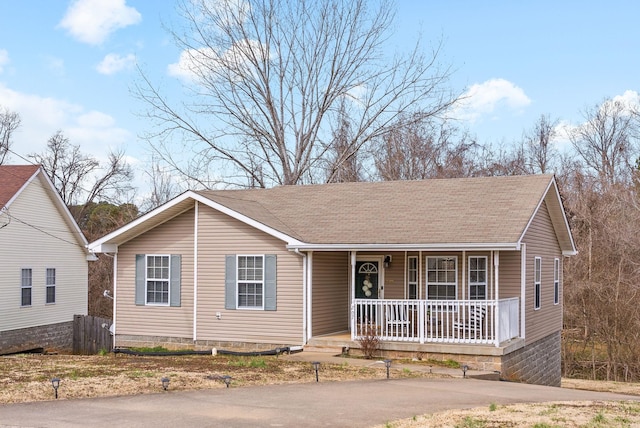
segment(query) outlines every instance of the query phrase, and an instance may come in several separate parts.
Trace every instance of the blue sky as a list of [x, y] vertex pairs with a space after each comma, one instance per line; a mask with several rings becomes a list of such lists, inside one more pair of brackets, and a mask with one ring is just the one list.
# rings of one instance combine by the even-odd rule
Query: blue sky
[[[455, 69], [450, 84], [455, 91], [465, 91], [469, 96], [465, 109], [457, 111], [463, 125], [482, 142], [509, 143], [521, 139], [523, 130], [530, 128], [542, 113], [570, 124], [580, 124], [582, 110], [607, 98], [623, 97], [637, 101], [640, 88], [640, 24], [640, 2], [626, 1], [418, 1], [398, 0], [397, 33], [389, 42], [389, 50], [401, 49], [419, 36], [426, 49], [441, 38], [443, 42], [441, 60]], [[22, 115], [22, 124], [14, 139], [14, 150], [22, 155], [42, 151], [51, 135], [59, 129], [84, 151], [100, 158], [105, 157], [109, 148], [123, 150], [139, 172], [149, 159], [149, 147], [137, 137], [148, 128], [145, 120], [135, 114], [143, 108], [129, 93], [137, 77], [136, 63], [149, 72], [154, 80], [172, 87], [178, 81], [168, 73], [169, 66], [178, 62], [180, 54], [162, 25], [176, 21], [175, 2], [154, 0], [30, 0], [18, 1], [0, 0], [0, 105]], [[11, 163], [24, 163], [15, 154]]]

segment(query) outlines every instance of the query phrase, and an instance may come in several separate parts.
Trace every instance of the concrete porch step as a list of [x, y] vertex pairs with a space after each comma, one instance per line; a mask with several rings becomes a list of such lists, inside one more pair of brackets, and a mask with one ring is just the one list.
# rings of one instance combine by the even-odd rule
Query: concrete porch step
[[342, 347], [337, 346], [309, 345], [305, 345], [303, 349], [305, 351], [303, 352], [325, 353], [333, 355], [340, 355], [342, 352]]

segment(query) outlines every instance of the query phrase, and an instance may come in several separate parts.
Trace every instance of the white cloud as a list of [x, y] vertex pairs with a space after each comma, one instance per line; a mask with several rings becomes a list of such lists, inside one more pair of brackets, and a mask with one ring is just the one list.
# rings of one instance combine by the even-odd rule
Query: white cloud
[[0, 49], [0, 72], [1, 74], [4, 70], [4, 66], [9, 63], [9, 56], [8, 51], [4, 49]]
[[531, 104], [531, 99], [525, 94], [524, 90], [508, 80], [497, 78], [472, 85], [463, 96], [458, 106], [452, 114], [457, 118], [474, 122], [485, 116], [494, 114], [499, 108], [506, 108], [511, 111], [519, 112], [525, 107]]
[[215, 56], [214, 51], [210, 48], [204, 48], [200, 49], [188, 49], [181, 52], [178, 62], [167, 65], [167, 71], [170, 76], [179, 78], [188, 81], [194, 81], [197, 79], [198, 69], [203, 66], [204, 63], [208, 62], [208, 57], [212, 61]]
[[105, 56], [102, 61], [98, 64], [96, 68], [99, 73], [107, 75], [111, 75], [123, 70], [132, 68], [136, 61], [136, 55], [130, 54], [124, 57], [114, 53], [110, 53]]
[[67, 30], [73, 37], [82, 42], [93, 45], [98, 45], [105, 41], [110, 34], [117, 30], [140, 22], [142, 18], [141, 14], [134, 8], [127, 6], [125, 0], [76, 0], [69, 7], [59, 26]]
[[188, 81], [196, 81], [199, 75], [205, 75], [211, 72], [215, 72], [217, 66], [226, 72], [228, 70], [235, 70], [237, 76], [231, 76], [232, 79], [242, 80], [244, 76], [252, 73], [253, 68], [250, 57], [254, 56], [257, 58], [264, 56], [269, 60], [272, 56], [268, 51], [267, 47], [254, 40], [245, 40], [235, 44], [224, 52], [219, 53], [210, 48], [191, 49], [183, 50], [177, 63], [169, 64], [167, 71], [170, 76], [176, 77]]
[[640, 95], [638, 92], [631, 90], [627, 90], [621, 95], [614, 96], [612, 99], [613, 102], [618, 102], [622, 104], [627, 110], [632, 111], [637, 111], [640, 107]]
[[[21, 93], [10, 89], [0, 83], [0, 98], [4, 107], [20, 114], [22, 122], [14, 135], [13, 150], [25, 157], [29, 154], [42, 152], [46, 146], [47, 140], [58, 130], [62, 131], [72, 144], [81, 146], [82, 151], [95, 157], [101, 159], [105, 158], [110, 149], [116, 149], [133, 140], [134, 136], [127, 130], [116, 126], [115, 119], [109, 115], [98, 111], [86, 111], [83, 106], [56, 99]], [[13, 161], [19, 163], [26, 162], [13, 155]]]

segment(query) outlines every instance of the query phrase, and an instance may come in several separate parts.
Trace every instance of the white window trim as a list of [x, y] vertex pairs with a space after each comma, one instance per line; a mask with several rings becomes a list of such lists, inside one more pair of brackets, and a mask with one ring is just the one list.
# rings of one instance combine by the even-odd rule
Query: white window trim
[[[418, 256], [407, 256], [407, 291], [406, 298], [410, 300], [410, 294], [409, 292], [411, 284], [415, 286], [416, 295], [415, 299], [419, 299], [419, 286], [420, 282], [419, 273], [419, 260]], [[410, 280], [411, 262], [413, 260], [415, 260], [415, 281]]]
[[[265, 303], [265, 286], [266, 264], [266, 259], [264, 254], [237, 254], [236, 257], [236, 309], [241, 310], [249, 310], [264, 311]], [[258, 281], [256, 280], [247, 281], [249, 280], [241, 281], [239, 278], [239, 274], [240, 266], [239, 259], [243, 257], [258, 257], [262, 258], [262, 280]], [[239, 286], [241, 282], [244, 283], [260, 283], [262, 287], [262, 293], [261, 306], [240, 306]]]
[[[45, 268], [45, 304], [48, 305], [55, 305], [56, 303], [56, 295], [57, 269], [55, 268]], [[50, 287], [52, 287], [54, 291], [54, 299], [51, 303], [47, 301], [48, 297], [48, 291]], [[53, 270], [53, 283], [49, 285], [49, 275], [48, 277], [49, 270]]]
[[560, 302], [560, 259], [555, 257], [554, 262], [554, 305], [558, 305]]
[[[145, 254], [145, 293], [145, 305], [150, 306], [170, 306], [171, 298], [171, 254]], [[148, 278], [148, 257], [167, 257], [168, 261], [168, 278], [166, 279], [168, 287], [167, 299], [167, 303], [148, 302], [148, 281], [163, 281], [163, 279], [152, 278]]]
[[[20, 296], [20, 307], [25, 308], [32, 307], [33, 305], [33, 268], [29, 267], [25, 267], [20, 269], [20, 285], [21, 283], [20, 291], [21, 289]], [[22, 302], [22, 290], [27, 288], [30, 289], [30, 297], [31, 303], [28, 305], [23, 305]], [[23, 281], [23, 273], [25, 270], [29, 270], [31, 274], [30, 280], [30, 284], [28, 286], [24, 286]]]
[[[534, 310], [538, 310], [541, 308], [542, 304], [541, 286], [542, 282], [542, 257], [535, 257], [534, 260], [534, 273], [533, 271], [534, 277]], [[536, 302], [538, 304], [536, 307]]]
[[[488, 293], [488, 279], [489, 271], [488, 256], [469, 256], [467, 261], [468, 263], [468, 297], [471, 301], [471, 289], [472, 285], [484, 285], [485, 289], [485, 298], [476, 300], [486, 300], [489, 298]], [[471, 282], [471, 258], [480, 259], [485, 259], [485, 281], [481, 282]]]
[[[427, 256], [426, 259], [425, 276], [426, 292], [427, 300], [455, 300], [458, 295], [458, 256]], [[454, 259], [455, 282], [443, 282], [429, 283], [429, 259]], [[452, 299], [432, 299], [429, 295], [429, 285], [445, 285], [449, 286], [452, 285], [455, 287], [454, 298]]]

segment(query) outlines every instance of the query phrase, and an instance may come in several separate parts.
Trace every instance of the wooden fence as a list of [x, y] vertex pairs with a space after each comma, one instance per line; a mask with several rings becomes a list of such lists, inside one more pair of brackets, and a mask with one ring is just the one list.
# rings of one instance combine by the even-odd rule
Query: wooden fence
[[91, 316], [75, 315], [73, 326], [73, 354], [96, 354], [102, 350], [108, 351], [112, 351], [112, 337], [109, 330], [112, 321], [109, 319]]

